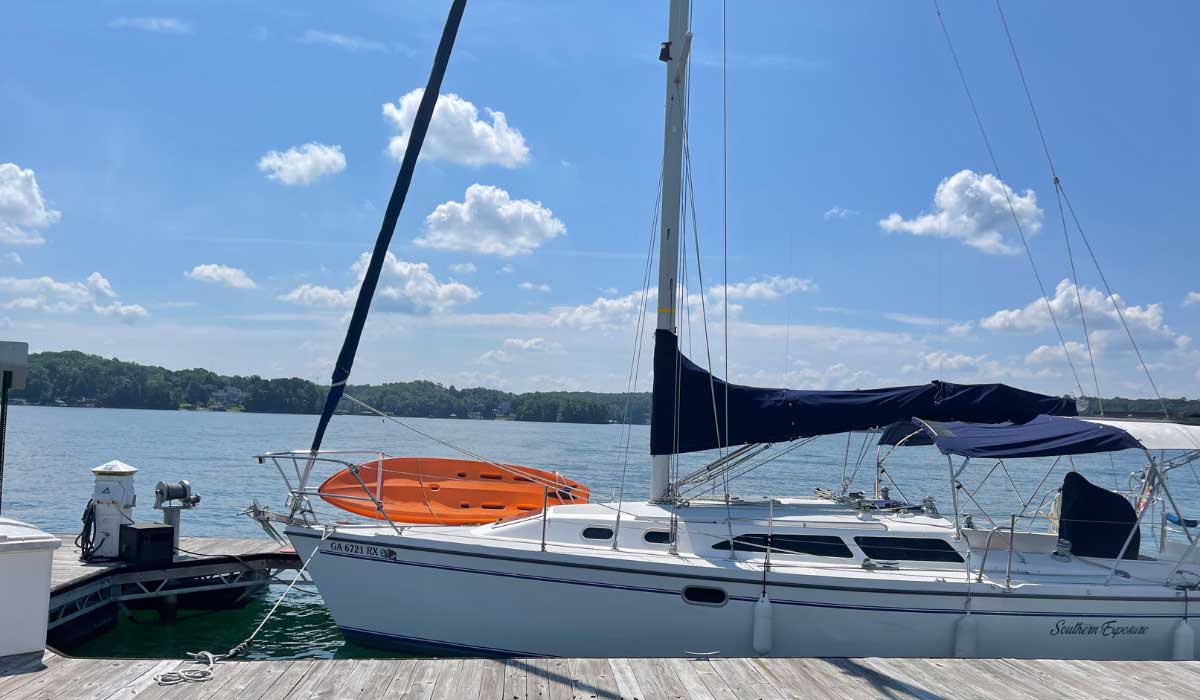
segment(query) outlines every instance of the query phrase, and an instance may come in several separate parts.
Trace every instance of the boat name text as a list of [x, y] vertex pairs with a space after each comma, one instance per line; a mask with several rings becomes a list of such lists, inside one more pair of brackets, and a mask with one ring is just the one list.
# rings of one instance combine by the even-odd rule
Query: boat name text
[[1050, 631], [1050, 636], [1098, 636], [1115, 638], [1129, 635], [1142, 636], [1147, 634], [1151, 628], [1147, 625], [1119, 625], [1116, 620], [1110, 620], [1097, 624], [1082, 622], [1069, 623], [1061, 618]]

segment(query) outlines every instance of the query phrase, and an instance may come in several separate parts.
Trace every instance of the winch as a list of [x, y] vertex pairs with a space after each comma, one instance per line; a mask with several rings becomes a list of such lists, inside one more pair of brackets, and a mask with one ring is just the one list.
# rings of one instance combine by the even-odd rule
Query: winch
[[200, 496], [194, 493], [190, 484], [187, 480], [182, 480], [176, 483], [159, 481], [156, 485], [154, 509], [163, 511], [163, 523], [173, 528], [173, 549], [178, 551], [180, 526], [180, 510], [195, 508], [200, 502]]

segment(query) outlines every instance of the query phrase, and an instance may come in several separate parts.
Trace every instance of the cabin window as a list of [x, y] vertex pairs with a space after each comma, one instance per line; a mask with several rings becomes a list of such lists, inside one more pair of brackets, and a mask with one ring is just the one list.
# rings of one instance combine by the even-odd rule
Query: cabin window
[[962, 558], [946, 540], [934, 538], [915, 538], [859, 536], [854, 538], [855, 542], [863, 551], [866, 556], [871, 559], [946, 562], [963, 562]]
[[[816, 535], [770, 535], [772, 553], [803, 554], [826, 557], [845, 558], [852, 558], [852, 552], [840, 537]], [[763, 533], [755, 533], [738, 536], [733, 541], [733, 548], [738, 551], [765, 553], [767, 549], [768, 535]], [[714, 550], [730, 551], [730, 540], [724, 540], [712, 546]]]
[[582, 534], [583, 538], [591, 540], [609, 540], [613, 538], [614, 533], [611, 528], [603, 527], [588, 527], [583, 530]]
[[654, 530], [645, 531], [643, 538], [645, 542], [652, 544], [671, 544], [674, 538], [670, 531]]
[[682, 596], [686, 602], [694, 604], [713, 606], [719, 606], [724, 605], [728, 597], [724, 590], [718, 588], [699, 586], [689, 586], [683, 589]]

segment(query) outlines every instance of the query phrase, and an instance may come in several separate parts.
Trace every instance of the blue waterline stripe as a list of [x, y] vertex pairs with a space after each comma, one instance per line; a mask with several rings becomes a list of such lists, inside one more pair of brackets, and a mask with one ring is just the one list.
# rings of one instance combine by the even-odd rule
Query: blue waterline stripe
[[[498, 577], [531, 580], [581, 586], [680, 596], [681, 592], [676, 590], [615, 584], [493, 571], [446, 565], [385, 559], [338, 552], [322, 551], [322, 556], [334, 556], [373, 562], [418, 567]], [[774, 604], [821, 608], [872, 611], [878, 612], [962, 615], [965, 611], [960, 609], [932, 608], [916, 608], [858, 605], [777, 599], [771, 599]], [[1180, 614], [1130, 614], [994, 611], [972, 609], [969, 614], [978, 615], [1031, 617], [1094, 618], [1156, 618], [1174, 619], [1181, 618]], [[730, 600], [754, 603], [758, 598], [741, 596], [729, 596]], [[758, 582], [746, 581], [745, 585], [758, 585]], [[1180, 601], [1161, 601], [1165, 603], [1173, 602], [1184, 603]], [[643, 575], [656, 575], [652, 571]], [[833, 588], [827, 590], [840, 590]]]

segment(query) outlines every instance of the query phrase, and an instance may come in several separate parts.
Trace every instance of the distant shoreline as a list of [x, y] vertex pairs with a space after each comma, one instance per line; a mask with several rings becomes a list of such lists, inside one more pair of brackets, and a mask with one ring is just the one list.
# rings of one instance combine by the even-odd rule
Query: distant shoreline
[[[13, 402], [44, 406], [216, 411], [318, 416], [324, 404], [328, 387], [297, 377], [267, 379], [257, 376], [220, 375], [205, 369], [171, 370], [73, 351], [35, 353], [30, 355], [26, 388], [12, 393]], [[650, 424], [651, 394], [566, 391], [516, 393], [480, 387], [461, 389], [426, 380], [348, 386], [348, 394], [388, 416], [588, 424]], [[1164, 419], [1187, 423], [1200, 423], [1200, 401], [1183, 398], [1152, 399], [1108, 398], [1101, 400], [1089, 397], [1087, 416], [1097, 416], [1102, 405], [1106, 417]], [[367, 414], [356, 405], [346, 401], [340, 405], [346, 415]]]
[[[205, 369], [172, 370], [73, 351], [35, 353], [30, 356], [26, 388], [12, 393], [13, 402], [39, 406], [188, 410], [311, 415], [320, 414], [329, 388], [298, 377], [266, 379], [258, 376], [220, 375]], [[460, 389], [425, 380], [370, 385], [351, 385], [348, 392], [373, 408], [390, 416], [598, 424], [619, 423], [649, 424], [650, 394], [646, 393], [621, 394], [565, 391], [517, 393], [485, 388]], [[367, 413], [347, 401], [339, 406], [345, 414]]]
[[[219, 413], [261, 415], [319, 416], [319, 413], [285, 413], [264, 411], [193, 409], [138, 407], [122, 407], [87, 405], [69, 405], [35, 404], [18, 400], [10, 402], [10, 409], [15, 407], [28, 408], [118, 410], [182, 413]], [[402, 416], [390, 415], [389, 417], [408, 419], [427, 419], [471, 421], [473, 420], [503, 423], [546, 423], [550, 421], [526, 421], [508, 418], [494, 418], [490, 419], [449, 417], [444, 418], [433, 416]], [[351, 413], [338, 411], [334, 414], [339, 417], [356, 417], [379, 418], [376, 414], [363, 412]], [[571, 425], [620, 425], [611, 422], [600, 423], [553, 421], [552, 423]], [[648, 423], [638, 424], [648, 426]]]

